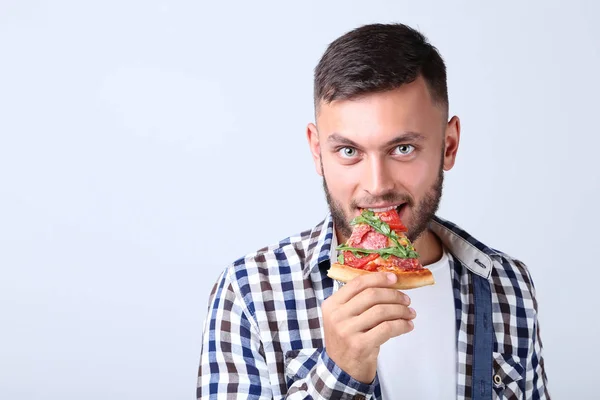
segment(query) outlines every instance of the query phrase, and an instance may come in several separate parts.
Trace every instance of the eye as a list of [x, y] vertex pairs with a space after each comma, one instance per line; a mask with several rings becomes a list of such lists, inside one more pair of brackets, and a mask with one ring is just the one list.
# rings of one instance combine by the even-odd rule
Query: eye
[[407, 155], [413, 152], [415, 148], [411, 145], [403, 144], [405, 145], [400, 145], [396, 146], [394, 153], [397, 154], [403, 155]]
[[338, 151], [342, 157], [349, 158], [355, 157], [357, 154], [357, 150], [351, 147], [342, 147], [344, 148], [340, 148]]

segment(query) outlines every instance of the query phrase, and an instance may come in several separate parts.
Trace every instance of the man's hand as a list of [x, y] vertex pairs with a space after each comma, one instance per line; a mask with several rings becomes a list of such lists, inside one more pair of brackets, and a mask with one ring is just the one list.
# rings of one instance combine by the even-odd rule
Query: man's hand
[[352, 280], [324, 302], [322, 308], [324, 324], [324, 332], [327, 354], [341, 369], [358, 381], [368, 384], [372, 382], [375, 377], [380, 346], [391, 338], [408, 332], [413, 329], [413, 320], [416, 315], [413, 309], [409, 308], [410, 298], [398, 290], [388, 287], [397, 281], [395, 274], [379, 272], [360, 276]]

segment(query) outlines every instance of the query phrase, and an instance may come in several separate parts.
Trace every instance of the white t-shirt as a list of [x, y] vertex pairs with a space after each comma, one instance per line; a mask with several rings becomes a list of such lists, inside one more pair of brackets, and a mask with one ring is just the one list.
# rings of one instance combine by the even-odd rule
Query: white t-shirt
[[[456, 399], [456, 326], [454, 300], [448, 253], [444, 248], [442, 258], [436, 262], [426, 266], [432, 271], [435, 281], [434, 285], [404, 291], [411, 299], [411, 306], [418, 313], [414, 321], [414, 330], [406, 334], [391, 339], [381, 346], [378, 361], [378, 373], [383, 399]], [[332, 261], [338, 256], [335, 250], [337, 242], [335, 233], [332, 245]], [[337, 281], [333, 289], [337, 290], [339, 286]]]
[[414, 320], [414, 330], [408, 333], [391, 339], [381, 346], [378, 361], [378, 374], [382, 390], [383, 399], [456, 399], [456, 326], [454, 300], [448, 255], [445, 249], [442, 258], [436, 263], [426, 266], [433, 272], [435, 285], [404, 291], [411, 299], [411, 306], [418, 314]]

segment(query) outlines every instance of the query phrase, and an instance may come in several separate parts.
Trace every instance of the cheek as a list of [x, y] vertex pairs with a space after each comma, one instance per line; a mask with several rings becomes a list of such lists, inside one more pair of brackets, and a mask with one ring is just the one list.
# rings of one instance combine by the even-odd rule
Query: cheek
[[346, 205], [347, 205], [352, 198], [360, 181], [360, 177], [358, 168], [344, 166], [330, 160], [323, 159], [323, 166], [324, 174], [330, 193], [334, 199]]
[[438, 174], [438, 165], [433, 168], [430, 160], [419, 160], [407, 166], [403, 169], [401, 174], [402, 186], [406, 188], [413, 196], [420, 198], [423, 194], [427, 193], [432, 185], [436, 182]]

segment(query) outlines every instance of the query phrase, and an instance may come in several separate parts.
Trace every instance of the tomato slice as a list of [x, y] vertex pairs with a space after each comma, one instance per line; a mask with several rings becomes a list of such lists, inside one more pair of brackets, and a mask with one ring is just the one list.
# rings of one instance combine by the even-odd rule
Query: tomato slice
[[376, 213], [380, 220], [388, 224], [392, 230], [400, 232], [407, 232], [407, 229], [402, 222], [396, 210], [392, 210], [386, 211], [384, 212]]
[[355, 257], [353, 253], [349, 251], [344, 251], [344, 265], [347, 265], [351, 267], [361, 269], [369, 262], [374, 260], [380, 256], [376, 253], [365, 255], [360, 258]]
[[377, 264], [373, 262], [370, 262], [366, 264], [362, 269], [373, 272], [377, 271], [380, 266]]

